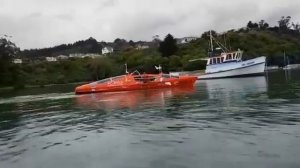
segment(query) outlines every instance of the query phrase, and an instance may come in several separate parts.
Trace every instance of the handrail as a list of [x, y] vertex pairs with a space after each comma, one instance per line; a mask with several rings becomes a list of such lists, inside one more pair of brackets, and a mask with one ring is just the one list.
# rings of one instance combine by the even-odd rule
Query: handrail
[[134, 73], [138, 73], [138, 75], [142, 75], [141, 74], [138, 70], [136, 70], [131, 73], [129, 74], [133, 75]]

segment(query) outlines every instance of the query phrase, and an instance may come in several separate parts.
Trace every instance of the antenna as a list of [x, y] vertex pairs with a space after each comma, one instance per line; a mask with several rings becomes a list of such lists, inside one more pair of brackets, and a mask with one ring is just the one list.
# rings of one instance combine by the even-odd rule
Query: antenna
[[125, 65], [125, 73], [128, 74], [129, 73], [127, 69], [127, 63], [123, 64]]

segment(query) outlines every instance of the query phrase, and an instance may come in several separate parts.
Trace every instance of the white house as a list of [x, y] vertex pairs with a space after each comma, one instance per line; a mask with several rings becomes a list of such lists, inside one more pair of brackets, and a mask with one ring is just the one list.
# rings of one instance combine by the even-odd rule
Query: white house
[[18, 64], [22, 64], [22, 59], [15, 59], [14, 58], [13, 63]]
[[177, 39], [177, 44], [183, 44], [188, 43], [192, 41], [197, 39], [197, 37], [185, 37]]
[[72, 53], [74, 54], [69, 54], [69, 57], [72, 58], [72, 57], [77, 58], [84, 58], [84, 54], [80, 53]]
[[149, 47], [149, 45], [143, 44], [137, 44], [136, 47], [137, 50], [142, 50], [150, 48]]
[[70, 54], [69, 56], [70, 58], [74, 57], [75, 58], [84, 58], [88, 57], [92, 58], [101, 57], [102, 55], [94, 53], [85, 53], [87, 54], [81, 53], [73, 53], [75, 54]]
[[56, 57], [46, 57], [46, 61], [51, 62], [56, 62], [57, 61]]
[[68, 56], [64, 55], [61, 55], [57, 56], [57, 59], [61, 60], [65, 60], [69, 58]]
[[113, 48], [109, 46], [105, 46], [107, 47], [103, 47], [102, 50], [102, 54], [105, 55], [111, 53], [113, 53]]

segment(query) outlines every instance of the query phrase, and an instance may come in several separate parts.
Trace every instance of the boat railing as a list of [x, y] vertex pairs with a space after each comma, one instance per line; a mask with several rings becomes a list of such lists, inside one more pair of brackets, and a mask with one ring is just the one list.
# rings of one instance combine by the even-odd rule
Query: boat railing
[[136, 70], [131, 73], [129, 74], [133, 75], [138, 74], [136, 75], [141, 75], [141, 73], [137, 70]]

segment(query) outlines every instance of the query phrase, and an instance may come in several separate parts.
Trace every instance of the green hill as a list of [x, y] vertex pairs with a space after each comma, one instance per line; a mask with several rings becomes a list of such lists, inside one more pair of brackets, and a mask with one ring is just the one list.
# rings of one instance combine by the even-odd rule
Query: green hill
[[[10, 60], [5, 58], [7, 58], [6, 49], [2, 47], [0, 56], [1, 64], [4, 65], [0, 74], [3, 78], [0, 81], [0, 86], [9, 86], [13, 85], [17, 86], [28, 85], [42, 85], [56, 83], [65, 83], [87, 81], [97, 80], [116, 75], [124, 74], [124, 64], [126, 63], [131, 71], [138, 69], [141, 72], [155, 73], [158, 71], [153, 67], [158, 64], [162, 65], [164, 72], [175, 71], [187, 71], [205, 69], [206, 63], [199, 58], [206, 58], [208, 51], [208, 43], [209, 41], [208, 32], [205, 32], [197, 39], [188, 43], [175, 45], [176, 40], [170, 34], [163, 42], [156, 39], [151, 42], [139, 42], [127, 41], [123, 39], [117, 39], [112, 43], [108, 43], [112, 46], [117, 48], [117, 52], [104, 56], [96, 58], [72, 58], [55, 62], [48, 62], [44, 61], [36, 62], [33, 61], [21, 64], [12, 64], [11, 59], [15, 57], [34, 59], [47, 56], [56, 56], [61, 54], [80, 53], [101, 53], [102, 45], [107, 43], [103, 42], [99, 43], [96, 39], [91, 38], [84, 41], [79, 41], [69, 45], [64, 44], [50, 48], [26, 50], [16, 53], [10, 55]], [[289, 59], [290, 63], [300, 63], [300, 27], [298, 24], [290, 23], [290, 17], [283, 17], [278, 22], [278, 26], [271, 27], [262, 20], [258, 23], [248, 22], [247, 27], [236, 30], [231, 30], [219, 34], [214, 31], [212, 31], [215, 38], [230, 50], [235, 50], [240, 49], [244, 51], [244, 59], [248, 59], [262, 55], [267, 56], [267, 64], [283, 66], [283, 53], [285, 52]], [[141, 44], [150, 46], [139, 50], [136, 46]], [[189, 61], [195, 59], [200, 61]], [[173, 51], [163, 51], [169, 49]], [[2, 46], [6, 45], [1, 43]], [[173, 45], [172, 47], [167, 45]]]

